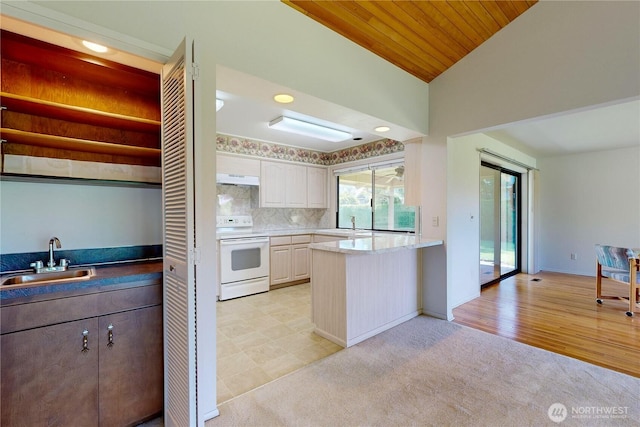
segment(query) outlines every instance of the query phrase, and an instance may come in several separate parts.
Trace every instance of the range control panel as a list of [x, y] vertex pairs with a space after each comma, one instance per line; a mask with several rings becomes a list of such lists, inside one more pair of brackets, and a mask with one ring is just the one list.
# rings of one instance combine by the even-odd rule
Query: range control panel
[[253, 225], [252, 217], [249, 214], [248, 216], [244, 215], [233, 215], [229, 216], [217, 216], [217, 220], [216, 227], [252, 227]]

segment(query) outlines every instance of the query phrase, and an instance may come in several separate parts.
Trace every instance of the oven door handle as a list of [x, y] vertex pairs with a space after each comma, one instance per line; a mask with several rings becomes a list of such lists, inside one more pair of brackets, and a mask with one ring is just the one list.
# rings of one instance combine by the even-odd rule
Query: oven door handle
[[269, 243], [269, 239], [270, 238], [267, 237], [263, 238], [244, 238], [224, 240], [220, 240], [220, 245], [223, 246], [230, 246], [251, 243]]

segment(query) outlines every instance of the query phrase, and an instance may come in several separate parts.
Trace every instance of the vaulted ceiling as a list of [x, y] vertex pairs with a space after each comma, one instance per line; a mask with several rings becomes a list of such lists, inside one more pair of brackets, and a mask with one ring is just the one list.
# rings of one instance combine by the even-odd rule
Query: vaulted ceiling
[[286, 4], [420, 79], [428, 83], [531, 7], [538, 0], [426, 1], [365, 1], [343, 0], [338, 1], [316, 0], [281, 0]]

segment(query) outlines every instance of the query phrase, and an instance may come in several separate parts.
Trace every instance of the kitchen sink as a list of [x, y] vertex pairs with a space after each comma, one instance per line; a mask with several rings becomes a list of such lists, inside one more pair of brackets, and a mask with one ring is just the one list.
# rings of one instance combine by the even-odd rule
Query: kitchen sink
[[45, 285], [46, 284], [64, 282], [72, 282], [76, 281], [87, 280], [95, 276], [95, 267], [89, 267], [87, 268], [70, 268], [64, 271], [60, 271], [37, 273], [29, 273], [10, 275], [2, 278], [0, 282], [0, 287], [15, 286], [19, 285], [24, 286]]

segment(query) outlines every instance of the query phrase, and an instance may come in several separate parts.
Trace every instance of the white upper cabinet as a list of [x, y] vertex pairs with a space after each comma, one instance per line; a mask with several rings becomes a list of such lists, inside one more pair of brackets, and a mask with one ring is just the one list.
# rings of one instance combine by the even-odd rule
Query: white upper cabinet
[[327, 169], [323, 168], [262, 160], [261, 165], [260, 196], [260, 206], [276, 208], [327, 208]]
[[216, 155], [216, 173], [227, 174], [250, 176], [261, 176], [261, 161], [258, 159], [222, 154], [218, 152]]
[[302, 165], [286, 165], [287, 169], [286, 189], [285, 206], [293, 208], [307, 208], [307, 167]]
[[327, 185], [327, 168], [307, 167], [307, 208], [328, 208]]
[[287, 207], [286, 202], [287, 170], [288, 164], [266, 161], [261, 161], [260, 200], [260, 207], [282, 208]]

